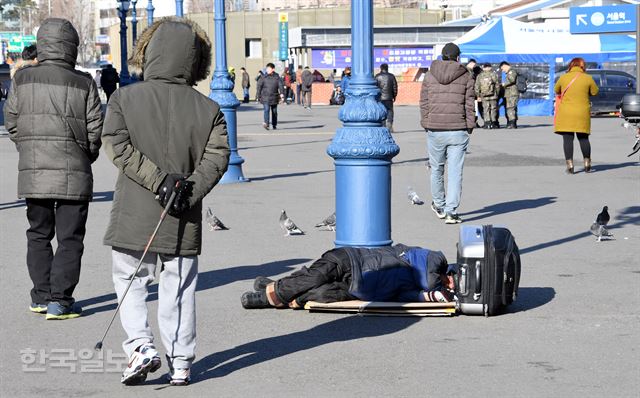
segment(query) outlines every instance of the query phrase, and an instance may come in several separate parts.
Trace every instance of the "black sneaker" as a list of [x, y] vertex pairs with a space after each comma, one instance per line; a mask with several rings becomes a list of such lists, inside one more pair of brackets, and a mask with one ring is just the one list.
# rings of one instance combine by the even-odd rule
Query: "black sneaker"
[[439, 219], [444, 219], [446, 215], [443, 209], [436, 206], [435, 205], [433, 201], [431, 204], [431, 208], [432, 210], [436, 215]]
[[78, 305], [74, 303], [67, 306], [63, 305], [58, 302], [50, 302], [47, 307], [46, 320], [61, 320], [72, 319], [76, 318], [80, 316], [82, 312], [82, 308]]
[[248, 309], [256, 309], [267, 308], [271, 307], [268, 301], [265, 291], [260, 291], [258, 292], [246, 292], [241, 296], [241, 301], [243, 308]]
[[456, 214], [454, 213], [450, 213], [445, 215], [445, 223], [448, 224], [455, 224], [462, 223], [462, 219]]
[[265, 291], [267, 285], [271, 283], [276, 282], [275, 281], [269, 278], [261, 276], [258, 276], [254, 281], [254, 286], [253, 284], [254, 291], [258, 292], [261, 291]]

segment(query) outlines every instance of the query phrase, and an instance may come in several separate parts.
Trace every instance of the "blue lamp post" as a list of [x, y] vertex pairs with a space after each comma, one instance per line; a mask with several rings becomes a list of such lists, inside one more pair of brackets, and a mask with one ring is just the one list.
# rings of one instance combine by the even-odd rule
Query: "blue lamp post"
[[236, 183], [250, 181], [243, 176], [242, 167], [244, 160], [238, 153], [237, 144], [237, 125], [236, 108], [241, 104], [233, 92], [234, 84], [228, 72], [226, 54], [226, 38], [225, 23], [226, 19], [224, 5], [224, 0], [215, 0], [214, 6], [215, 40], [215, 68], [210, 86], [210, 92], [209, 97], [218, 103], [226, 119], [228, 134], [228, 140], [231, 152], [228, 168], [219, 183]]
[[183, 17], [183, 0], [175, 0], [176, 6], [176, 16], [179, 17]]
[[155, 8], [153, 7], [152, 0], [148, 0], [147, 7], [146, 6], [147, 16], [147, 26], [151, 26], [153, 23], [153, 15]]
[[380, 92], [373, 77], [373, 7], [372, 0], [355, 0], [351, 4], [353, 77], [345, 94], [347, 100], [338, 113], [344, 127], [338, 129], [326, 153], [335, 159], [336, 209], [337, 227], [335, 245], [342, 246], [378, 247], [391, 244], [391, 159], [399, 153], [399, 148], [394, 141], [388, 129], [381, 125], [386, 116], [386, 110], [379, 100]]
[[128, 70], [127, 59], [127, 31], [126, 18], [130, 3], [129, 1], [118, 1], [118, 12], [120, 20], [120, 38], [121, 60], [120, 87], [124, 86], [130, 83], [130, 75]]
[[132, 18], [131, 22], [132, 26], [132, 43], [134, 47], [137, 42], [137, 15], [136, 4], [138, 0], [131, 0], [132, 12]]

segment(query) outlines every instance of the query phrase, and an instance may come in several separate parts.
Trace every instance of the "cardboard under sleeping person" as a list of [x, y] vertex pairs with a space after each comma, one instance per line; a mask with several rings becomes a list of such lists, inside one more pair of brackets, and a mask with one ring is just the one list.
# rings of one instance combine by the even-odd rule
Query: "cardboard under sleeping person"
[[314, 311], [351, 312], [371, 314], [432, 316], [452, 315], [456, 313], [492, 315], [499, 313], [516, 298], [520, 274], [520, 258], [515, 240], [507, 228], [501, 227], [468, 225], [461, 227], [457, 253], [457, 262], [450, 265], [442, 252], [403, 244], [378, 248], [343, 247], [329, 250], [313, 263], [277, 280], [261, 277], [254, 279], [254, 290], [243, 294], [241, 300], [243, 307], [248, 309], [265, 308], [281, 308], [306, 309]]

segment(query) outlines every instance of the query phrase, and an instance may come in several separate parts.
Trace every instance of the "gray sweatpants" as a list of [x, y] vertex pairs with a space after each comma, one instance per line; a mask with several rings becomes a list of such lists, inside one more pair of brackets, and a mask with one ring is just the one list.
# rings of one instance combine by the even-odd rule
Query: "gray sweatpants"
[[[159, 277], [158, 300], [158, 322], [162, 342], [174, 368], [190, 368], [195, 357], [196, 329], [195, 295], [198, 271], [197, 266], [198, 261], [197, 256], [173, 256], [148, 252], [120, 308], [120, 317], [122, 325], [128, 337], [123, 343], [124, 352], [130, 357], [137, 347], [145, 343], [153, 343], [154, 337], [149, 325], [146, 301], [148, 294], [148, 287], [154, 280], [158, 257], [162, 265]], [[113, 281], [119, 302], [143, 252], [113, 247], [112, 251]]]

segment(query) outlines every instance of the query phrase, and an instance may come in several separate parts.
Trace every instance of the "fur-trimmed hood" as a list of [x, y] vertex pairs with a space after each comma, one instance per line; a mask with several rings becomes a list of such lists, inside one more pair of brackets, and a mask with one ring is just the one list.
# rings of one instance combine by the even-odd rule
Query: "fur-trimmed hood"
[[212, 58], [211, 53], [212, 45], [205, 31], [192, 21], [183, 18], [171, 17], [165, 17], [156, 21], [142, 33], [128, 61], [131, 73], [140, 76], [144, 76], [144, 80], [162, 80], [185, 84], [194, 85], [208, 76]]

